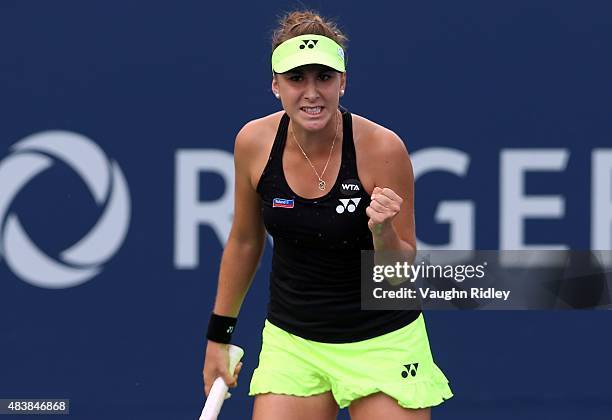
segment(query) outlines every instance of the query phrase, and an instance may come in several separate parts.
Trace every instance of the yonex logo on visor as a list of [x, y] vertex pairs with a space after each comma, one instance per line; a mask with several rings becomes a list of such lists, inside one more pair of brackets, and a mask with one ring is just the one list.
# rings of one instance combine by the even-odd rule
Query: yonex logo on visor
[[321, 35], [311, 34], [307, 34], [292, 38], [282, 43], [275, 48], [272, 55], [272, 70], [276, 73], [284, 73], [298, 67], [310, 64], [320, 64], [331, 68], [339, 72], [345, 72], [344, 51], [341, 46], [332, 39]]
[[300, 49], [304, 49], [306, 46], [311, 49], [315, 47], [318, 41], [319, 40], [315, 40], [305, 39], [307, 40], [302, 40], [303, 44], [299, 46]]

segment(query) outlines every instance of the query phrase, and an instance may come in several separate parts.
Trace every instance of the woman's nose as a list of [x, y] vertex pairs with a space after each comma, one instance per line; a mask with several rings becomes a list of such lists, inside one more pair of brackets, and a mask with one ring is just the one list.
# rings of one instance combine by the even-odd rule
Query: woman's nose
[[307, 80], [306, 85], [304, 98], [310, 100], [317, 99], [319, 98], [319, 94], [317, 85], [316, 80], [313, 79]]

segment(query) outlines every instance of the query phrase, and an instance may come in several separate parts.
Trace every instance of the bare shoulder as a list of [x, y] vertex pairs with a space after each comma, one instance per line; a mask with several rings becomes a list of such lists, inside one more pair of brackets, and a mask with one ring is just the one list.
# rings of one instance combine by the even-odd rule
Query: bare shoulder
[[366, 118], [353, 114], [353, 130], [358, 169], [360, 178], [366, 189], [370, 194], [375, 185], [386, 185], [389, 181], [389, 177], [400, 176], [412, 173], [408, 151], [402, 139], [393, 131]]
[[273, 142], [278, 125], [283, 114], [283, 110], [275, 113], [256, 119], [250, 121], [245, 124], [238, 133], [236, 137], [235, 147], [244, 150], [244, 149], [252, 151], [260, 148], [270, 142], [270, 139]]
[[256, 119], [252, 120], [245, 124], [237, 134], [234, 147], [234, 154], [236, 171], [241, 171], [249, 177], [254, 188], [255, 188], [269, 156], [283, 111], [281, 111]]
[[369, 154], [372, 153], [376, 156], [387, 156], [392, 157], [398, 153], [403, 155], [407, 155], [407, 149], [402, 139], [393, 131], [379, 124], [361, 116], [353, 114], [353, 120], [354, 134], [356, 147]]

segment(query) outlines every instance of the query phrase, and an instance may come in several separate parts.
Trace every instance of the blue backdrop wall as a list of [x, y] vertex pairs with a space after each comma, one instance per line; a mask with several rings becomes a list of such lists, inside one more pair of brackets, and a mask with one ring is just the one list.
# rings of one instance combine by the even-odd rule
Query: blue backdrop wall
[[[421, 246], [490, 249], [552, 248], [611, 249], [612, 179], [612, 7], [606, 2], [513, 1], [361, 2], [302, 2], [6, 1], [0, 3], [0, 398], [70, 398], [73, 419], [192, 419], [197, 417], [203, 400], [201, 378], [205, 327], [214, 297], [219, 261], [232, 217], [232, 153], [234, 136], [245, 122], [280, 109], [270, 90], [269, 40], [277, 15], [306, 5], [337, 19], [349, 36], [348, 87], [342, 105], [394, 130], [404, 139], [415, 163], [417, 235]], [[431, 312], [426, 315], [434, 358], [449, 377], [456, 397], [433, 412], [437, 419], [609, 419], [612, 412], [610, 314], [606, 312]], [[242, 311], [235, 341], [246, 348], [245, 368], [232, 400], [224, 407], [224, 419], [250, 418], [252, 402], [247, 396], [249, 378], [256, 365], [266, 308], [270, 250], [269, 245]]]

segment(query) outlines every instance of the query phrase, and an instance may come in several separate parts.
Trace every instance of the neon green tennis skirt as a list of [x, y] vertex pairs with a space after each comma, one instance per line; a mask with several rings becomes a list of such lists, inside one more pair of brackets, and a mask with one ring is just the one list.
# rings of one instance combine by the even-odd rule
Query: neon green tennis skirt
[[303, 396], [309, 396], [331, 391], [335, 400], [340, 408], [348, 407], [354, 400], [378, 392], [383, 392], [396, 400], [400, 406], [415, 409], [436, 406], [453, 396], [446, 377], [433, 361], [422, 313], [417, 319], [408, 325], [392, 332], [374, 338], [356, 342], [336, 344], [311, 341], [289, 333], [266, 320], [263, 332], [263, 342], [258, 365], [251, 380], [249, 395], [269, 393]]

